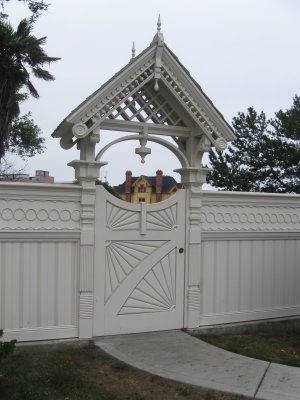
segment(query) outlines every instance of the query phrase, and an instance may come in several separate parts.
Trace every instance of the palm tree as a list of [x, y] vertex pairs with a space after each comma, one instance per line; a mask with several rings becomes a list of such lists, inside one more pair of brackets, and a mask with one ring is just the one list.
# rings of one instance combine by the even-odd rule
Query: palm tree
[[46, 41], [46, 36], [39, 39], [32, 35], [33, 22], [24, 18], [19, 24], [15, 32], [13, 28], [7, 21], [0, 21], [0, 162], [8, 147], [10, 133], [13, 120], [20, 114], [19, 103], [26, 95], [20, 93], [20, 90], [25, 88], [30, 95], [36, 98], [40, 96], [30, 79], [31, 74], [36, 77], [43, 80], [48, 81], [54, 80], [54, 76], [50, 74], [47, 70], [43, 69], [44, 64], [49, 64], [60, 59], [55, 57], [49, 57], [42, 48]]

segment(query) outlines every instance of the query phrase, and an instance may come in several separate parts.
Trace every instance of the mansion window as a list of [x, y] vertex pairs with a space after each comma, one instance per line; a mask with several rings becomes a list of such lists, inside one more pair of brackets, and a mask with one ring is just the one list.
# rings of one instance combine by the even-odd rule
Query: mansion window
[[139, 185], [138, 190], [139, 193], [145, 193], [146, 192], [146, 188], [144, 184], [140, 184], [142, 185]]

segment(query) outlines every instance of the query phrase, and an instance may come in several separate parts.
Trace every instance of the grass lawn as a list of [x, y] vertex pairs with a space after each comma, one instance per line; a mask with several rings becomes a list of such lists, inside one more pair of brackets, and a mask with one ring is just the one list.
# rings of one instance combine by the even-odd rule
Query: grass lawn
[[196, 388], [158, 377], [136, 369], [114, 359], [93, 345], [79, 348], [67, 348], [45, 352], [30, 352], [7, 356], [0, 365], [0, 400], [121, 400], [161, 400], [182, 399], [186, 398], [192, 400], [233, 400], [246, 399], [243, 397], [213, 392]]
[[229, 351], [244, 355], [250, 357], [296, 367], [300, 367], [300, 330], [298, 329], [293, 331], [255, 332], [239, 334], [206, 335], [195, 335], [196, 337], [213, 345], [220, 347]]

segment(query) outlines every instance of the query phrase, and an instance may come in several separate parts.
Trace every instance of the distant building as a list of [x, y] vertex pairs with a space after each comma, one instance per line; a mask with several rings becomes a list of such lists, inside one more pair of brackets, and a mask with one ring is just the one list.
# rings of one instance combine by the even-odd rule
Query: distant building
[[33, 181], [35, 181], [41, 183], [54, 183], [54, 177], [50, 176], [49, 175], [49, 171], [37, 170], [36, 169], [35, 177], [33, 177], [29, 178]]
[[15, 173], [17, 174], [6, 174], [0, 175], [0, 181], [16, 181], [27, 182], [46, 183], [53, 184], [54, 182], [54, 177], [50, 176], [49, 175], [49, 171], [37, 170], [36, 171], [35, 176], [31, 177], [27, 174]]
[[159, 202], [167, 199], [175, 193], [182, 187], [181, 183], [177, 183], [175, 179], [171, 176], [164, 176], [162, 171], [158, 170], [156, 173], [156, 176], [146, 176], [142, 175], [138, 177], [132, 177], [132, 171], [126, 171], [126, 178], [125, 182], [117, 186], [114, 186], [114, 188], [119, 195], [120, 195], [122, 199], [128, 202], [135, 203], [144, 202], [149, 204]]

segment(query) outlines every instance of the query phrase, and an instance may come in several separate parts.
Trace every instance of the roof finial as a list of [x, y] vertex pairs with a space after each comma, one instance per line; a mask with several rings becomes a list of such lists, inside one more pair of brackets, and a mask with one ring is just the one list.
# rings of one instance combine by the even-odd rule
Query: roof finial
[[160, 13], [158, 17], [157, 28], [157, 32], [160, 32], [161, 30], [161, 22]]
[[135, 43], [133, 40], [132, 53], [132, 59], [135, 58]]

